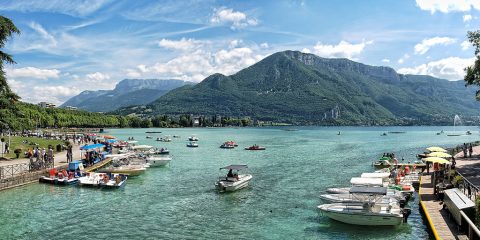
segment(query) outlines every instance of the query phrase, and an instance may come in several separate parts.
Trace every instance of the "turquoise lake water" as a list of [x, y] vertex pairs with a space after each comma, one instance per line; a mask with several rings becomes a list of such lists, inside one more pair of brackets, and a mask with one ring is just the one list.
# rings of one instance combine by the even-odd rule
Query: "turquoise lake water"
[[[385, 152], [395, 152], [398, 157], [413, 160], [416, 154], [433, 145], [448, 147], [467, 142], [479, 140], [480, 135], [477, 127], [456, 127], [457, 132], [471, 130], [474, 134], [469, 136], [450, 137], [434, 134], [440, 130], [453, 131], [451, 127], [297, 127], [298, 131], [284, 131], [280, 128], [238, 128], [160, 129], [122, 129], [108, 130], [109, 134], [125, 139], [132, 136], [142, 144], [169, 147], [173, 159], [169, 166], [162, 168], [150, 168], [144, 175], [130, 179], [124, 189], [109, 191], [86, 188], [53, 186], [42, 184], [33, 184], [0, 192], [0, 239], [208, 239], [428, 239], [429, 235], [418, 210], [418, 202], [410, 203], [412, 211], [407, 224], [395, 227], [373, 227], [353, 226], [334, 221], [321, 215], [316, 207], [323, 202], [317, 197], [329, 187], [348, 186], [350, 178], [374, 170], [371, 163]], [[250, 187], [234, 193], [220, 194], [214, 190], [214, 182], [222, 173], [218, 168], [231, 164], [249, 164], [247, 172], [253, 175]], [[181, 135], [168, 144], [145, 138], [145, 131], [162, 131], [162, 134], [151, 134], [154, 138], [166, 135]], [[195, 133], [200, 139], [198, 148], [186, 148], [186, 138]], [[235, 149], [219, 149], [220, 144], [227, 140], [235, 140], [240, 146]], [[244, 151], [243, 147], [257, 144], [267, 147], [266, 151]], [[407, 131], [403, 134], [379, 135], [389, 131]]]

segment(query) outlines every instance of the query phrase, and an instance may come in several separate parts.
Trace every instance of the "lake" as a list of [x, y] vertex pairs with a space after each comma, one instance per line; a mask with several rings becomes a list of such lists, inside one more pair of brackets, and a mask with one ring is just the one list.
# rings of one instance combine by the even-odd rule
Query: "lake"
[[[412, 211], [407, 224], [395, 227], [367, 227], [347, 225], [322, 216], [316, 208], [322, 202], [318, 196], [329, 187], [349, 185], [350, 178], [374, 170], [371, 163], [385, 152], [395, 152], [398, 158], [413, 161], [417, 153], [432, 145], [446, 147], [479, 140], [478, 127], [456, 127], [457, 132], [473, 131], [471, 136], [450, 137], [435, 134], [441, 130], [453, 132], [453, 127], [294, 127], [299, 131], [283, 131], [288, 128], [272, 128], [202, 128], [180, 129], [109, 129], [107, 133], [122, 139], [134, 137], [139, 143], [168, 148], [173, 159], [168, 167], [148, 169], [144, 175], [129, 179], [124, 189], [112, 191], [75, 187], [61, 187], [42, 184], [33, 184], [0, 192], [0, 239], [115, 239], [355, 239], [428, 239], [427, 227], [423, 224], [418, 207], [418, 197], [411, 203]], [[248, 164], [247, 172], [254, 176], [248, 188], [234, 193], [220, 194], [215, 191], [214, 183], [218, 176], [226, 174], [218, 169], [229, 164]], [[187, 138], [194, 133], [199, 139], [199, 148], [186, 148]], [[240, 146], [235, 149], [219, 149], [220, 144], [228, 140], [235, 140]], [[168, 143], [156, 142], [155, 138], [166, 135], [180, 135]], [[266, 151], [246, 151], [242, 149], [253, 144], [265, 146]], [[401, 134], [380, 135], [389, 131], [406, 131]], [[146, 134], [145, 131], [163, 131], [159, 134]], [[146, 139], [150, 135], [155, 139]]]

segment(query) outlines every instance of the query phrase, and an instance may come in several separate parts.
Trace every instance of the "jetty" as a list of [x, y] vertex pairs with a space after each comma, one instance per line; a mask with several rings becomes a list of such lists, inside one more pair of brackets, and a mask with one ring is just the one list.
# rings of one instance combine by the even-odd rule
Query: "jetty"
[[453, 219], [449, 216], [449, 212], [443, 208], [443, 201], [439, 200], [434, 193], [434, 188], [432, 182], [432, 175], [423, 175], [420, 181], [419, 196], [419, 200], [420, 208], [426, 218], [427, 224], [433, 235], [435, 239], [441, 239], [445, 240], [454, 239], [469, 239], [467, 235], [460, 233], [456, 224]]

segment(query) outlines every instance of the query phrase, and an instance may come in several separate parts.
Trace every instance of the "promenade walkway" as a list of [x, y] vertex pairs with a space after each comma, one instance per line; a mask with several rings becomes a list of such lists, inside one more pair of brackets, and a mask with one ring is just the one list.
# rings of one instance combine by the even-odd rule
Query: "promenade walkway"
[[431, 183], [431, 175], [425, 175], [421, 177], [420, 190], [419, 188], [420, 205], [427, 219], [427, 223], [432, 231], [435, 238], [436, 239], [448, 240], [453, 239], [468, 239], [467, 235], [460, 234], [453, 219], [449, 217], [449, 214], [447, 210], [443, 209], [443, 203], [435, 197], [433, 187]]
[[469, 181], [469, 182], [478, 187], [480, 187], [480, 146], [475, 146], [474, 148], [473, 146], [473, 151], [472, 158], [465, 158], [462, 151], [454, 156], [456, 160], [456, 170]]

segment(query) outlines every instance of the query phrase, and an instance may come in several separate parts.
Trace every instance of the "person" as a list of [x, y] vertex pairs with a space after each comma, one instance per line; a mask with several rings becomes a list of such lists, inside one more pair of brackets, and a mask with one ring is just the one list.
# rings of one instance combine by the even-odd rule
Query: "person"
[[234, 177], [232, 169], [231, 168], [227, 174], [227, 177], [230, 178]]
[[451, 168], [454, 169], [455, 169], [456, 162], [455, 157], [452, 156], [451, 163], [452, 163]]
[[473, 152], [473, 147], [471, 143], [469, 146], [469, 156], [471, 159]]
[[463, 154], [464, 158], [467, 158], [467, 146], [464, 144], [463, 150]]
[[7, 141], [5, 144], [5, 148], [4, 153], [7, 154], [9, 153], [9, 145]]

